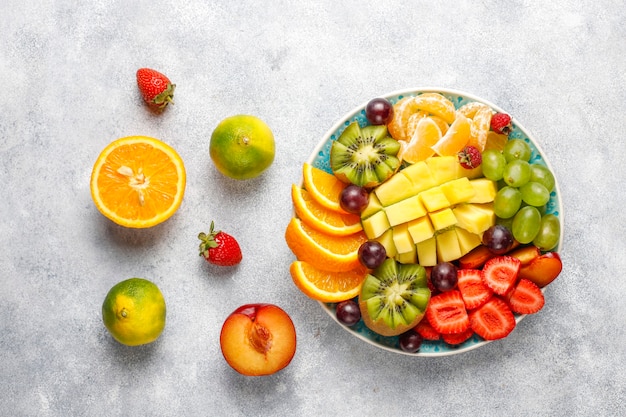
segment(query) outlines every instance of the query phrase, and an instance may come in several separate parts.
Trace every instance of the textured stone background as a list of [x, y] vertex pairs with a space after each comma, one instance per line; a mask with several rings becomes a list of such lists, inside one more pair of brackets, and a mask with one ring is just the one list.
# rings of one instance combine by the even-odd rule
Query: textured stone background
[[[626, 414], [625, 252], [626, 221], [624, 210], [626, 103], [626, 9], [622, 0], [578, 1], [320, 1], [316, 2], [140, 1], [3, 0], [0, 51], [0, 193], [0, 246], [0, 414], [13, 416], [186, 415], [413, 415], [610, 416]], [[565, 211], [564, 272], [546, 292], [547, 304], [539, 314], [523, 321], [509, 338], [460, 355], [433, 359], [409, 357], [380, 350], [349, 335], [292, 285], [287, 268], [293, 258], [282, 237], [291, 214], [289, 186], [300, 179], [301, 166], [328, 128], [353, 107], [387, 91], [433, 85], [472, 92], [508, 110], [537, 138], [558, 177]], [[97, 154], [111, 140], [136, 133], [157, 137], [175, 146], [187, 164], [188, 186], [181, 210], [168, 222], [149, 230], [128, 230], [115, 226], [96, 211], [89, 194], [89, 175]], [[238, 305], [257, 301], [278, 303], [292, 315], [298, 331], [298, 351], [290, 366], [272, 377], [244, 378], [231, 370], [220, 355], [218, 337], [222, 321]], [[128, 349], [113, 341], [101, 323], [100, 306], [110, 286], [130, 276], [148, 277], [160, 286], [168, 302], [168, 324], [156, 344]], [[244, 183], [223, 178], [208, 158], [209, 135], [221, 118], [238, 113], [252, 113], [268, 121], [278, 141], [275, 163], [262, 177]], [[213, 269], [197, 256], [197, 234], [213, 220], [241, 240], [245, 261], [235, 269]], [[135, 87], [135, 70], [143, 65], [160, 69], [177, 84], [176, 104], [158, 117], [146, 110]]]

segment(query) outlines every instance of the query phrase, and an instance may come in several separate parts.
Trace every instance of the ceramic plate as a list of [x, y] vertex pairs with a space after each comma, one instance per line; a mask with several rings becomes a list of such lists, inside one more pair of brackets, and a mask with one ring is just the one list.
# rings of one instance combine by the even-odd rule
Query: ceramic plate
[[[352, 335], [379, 348], [397, 353], [415, 356], [434, 357], [458, 354], [474, 349], [489, 343], [476, 335], [462, 344], [455, 347], [449, 345], [442, 341], [435, 342], [424, 341], [418, 353], [409, 353], [402, 351], [399, 347], [398, 337], [387, 337], [381, 336], [369, 330], [364, 324], [362, 320], [355, 326], [349, 327], [340, 324], [335, 317], [335, 304], [319, 303], [329, 316]], [[317, 146], [308, 161], [313, 166], [331, 173], [329, 157], [332, 142], [338, 138], [342, 132], [351, 122], [356, 121], [363, 127], [368, 124], [365, 114], [365, 107], [367, 103], [364, 103], [339, 119], [337, 123], [329, 129]], [[436, 92], [442, 94], [454, 103], [457, 109], [468, 102], [477, 101], [486, 104], [496, 111], [510, 113], [487, 101], [475, 96], [460, 91], [437, 88], [422, 88], [394, 92], [383, 96], [394, 104], [403, 97], [417, 95], [428, 92]], [[528, 143], [532, 150], [531, 163], [541, 163], [552, 169], [537, 142], [526, 129], [513, 117], [512, 123], [513, 129], [508, 137], [522, 139]], [[563, 235], [563, 218], [559, 190], [557, 181], [547, 206], [547, 213], [552, 213], [559, 217], [561, 225], [561, 235], [558, 246], [554, 250], [559, 253]], [[516, 319], [518, 323], [525, 317], [517, 314]]]

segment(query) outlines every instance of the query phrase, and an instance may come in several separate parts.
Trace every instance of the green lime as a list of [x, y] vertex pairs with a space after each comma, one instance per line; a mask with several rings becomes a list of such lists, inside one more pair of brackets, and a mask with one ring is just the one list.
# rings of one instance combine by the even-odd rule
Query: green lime
[[117, 284], [110, 289], [102, 305], [102, 315], [105, 326], [114, 338], [119, 342], [125, 345], [132, 346], [147, 344], [157, 339], [165, 328], [166, 308], [164, 297], [158, 287], [150, 281], [142, 278], [130, 278]]
[[220, 122], [212, 134], [210, 144], [210, 156], [218, 170], [224, 175], [235, 179], [242, 180], [257, 177], [272, 164], [275, 154], [275, 143], [273, 133], [266, 123], [254, 116], [246, 115], [235, 115], [227, 118]]

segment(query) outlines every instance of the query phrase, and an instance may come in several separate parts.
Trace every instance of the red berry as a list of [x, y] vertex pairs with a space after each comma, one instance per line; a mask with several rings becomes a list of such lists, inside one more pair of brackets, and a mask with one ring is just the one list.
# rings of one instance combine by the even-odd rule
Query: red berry
[[482, 155], [480, 151], [475, 147], [470, 145], [464, 147], [458, 154], [459, 162], [463, 168], [468, 169], [472, 169], [478, 167], [482, 162]]
[[416, 326], [414, 330], [422, 336], [425, 340], [429, 340], [434, 341], [439, 340], [441, 336], [439, 332], [435, 330], [429, 322], [427, 318], [424, 317]]
[[475, 269], [460, 269], [457, 271], [458, 283], [457, 282], [458, 288], [461, 293], [466, 309], [471, 310], [479, 307], [483, 304], [493, 295], [493, 291], [483, 282], [481, 270]]
[[469, 314], [469, 318], [471, 329], [482, 338], [486, 340], [494, 340], [506, 337], [515, 327], [516, 323], [514, 314], [506, 303], [498, 297], [493, 297], [480, 307]]
[[158, 110], [163, 110], [169, 103], [173, 103], [173, 96], [176, 85], [171, 83], [167, 76], [155, 70], [147, 68], [140, 68], [136, 73], [138, 88], [145, 102], [151, 107]]
[[451, 345], [456, 346], [461, 344], [466, 341], [474, 335], [474, 331], [470, 328], [465, 331], [460, 333], [452, 334], [443, 334], [442, 339], [447, 343]]
[[200, 248], [200, 254], [210, 263], [221, 266], [231, 266], [240, 263], [242, 259], [242, 253], [239, 245], [235, 238], [228, 234], [221, 231], [215, 231], [213, 221], [208, 234], [200, 233], [198, 237], [201, 241]]
[[531, 281], [526, 279], [521, 279], [514, 289], [512, 291], [509, 298], [509, 305], [513, 312], [521, 314], [534, 314], [543, 308], [545, 301], [543, 294], [538, 286]]
[[509, 256], [497, 256], [486, 262], [482, 271], [482, 278], [487, 287], [488, 287], [495, 293], [501, 295], [507, 294], [509, 290], [513, 288], [517, 280], [521, 264], [519, 259]]
[[492, 116], [491, 123], [491, 129], [495, 132], [499, 134], [509, 135], [512, 129], [511, 121], [511, 117], [507, 114], [503, 113], [497, 113]]
[[468, 316], [461, 294], [458, 290], [451, 290], [436, 295], [431, 298], [426, 311], [426, 316], [429, 322], [436, 331], [442, 334], [451, 334], [464, 332], [469, 326], [469, 321]]

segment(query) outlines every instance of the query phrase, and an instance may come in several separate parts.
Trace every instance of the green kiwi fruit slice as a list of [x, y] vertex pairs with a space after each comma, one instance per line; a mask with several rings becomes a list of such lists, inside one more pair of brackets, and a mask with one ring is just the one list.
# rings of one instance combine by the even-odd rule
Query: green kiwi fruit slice
[[371, 188], [380, 184], [392, 176], [400, 166], [401, 162], [397, 157], [400, 147], [399, 142], [388, 135], [387, 127], [384, 125], [368, 126], [361, 128], [356, 121], [348, 125], [339, 137], [331, 144], [330, 163], [333, 173], [343, 182], [355, 184], [362, 187]]
[[364, 323], [369, 329], [383, 336], [395, 336], [405, 332], [414, 327], [423, 317], [430, 298], [431, 293], [428, 287], [425, 268], [417, 264], [402, 264], [389, 257], [377, 268], [365, 278], [359, 298], [359, 304]]

